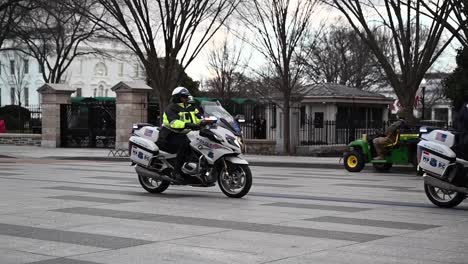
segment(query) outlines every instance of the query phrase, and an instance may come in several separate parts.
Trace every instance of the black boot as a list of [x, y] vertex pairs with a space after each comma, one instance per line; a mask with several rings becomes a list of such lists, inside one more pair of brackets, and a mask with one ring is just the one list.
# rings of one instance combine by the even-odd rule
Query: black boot
[[184, 177], [182, 176], [182, 172], [179, 170], [174, 170], [172, 173], [172, 178], [177, 182], [182, 182], [184, 181]]

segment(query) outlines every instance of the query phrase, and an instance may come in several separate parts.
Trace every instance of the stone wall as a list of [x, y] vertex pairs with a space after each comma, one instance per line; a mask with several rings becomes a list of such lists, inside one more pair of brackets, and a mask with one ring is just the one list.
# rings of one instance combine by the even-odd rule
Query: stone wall
[[272, 140], [251, 139], [247, 139], [245, 140], [246, 148], [246, 154], [258, 154], [271, 155], [275, 154], [276, 141]]
[[15, 134], [3, 133], [5, 134], [0, 134], [0, 145], [6, 145], [4, 144], [13, 145], [24, 145], [37, 146], [41, 146], [41, 142], [42, 136], [41, 134]]
[[345, 151], [349, 150], [348, 149], [347, 145], [332, 145], [328, 146], [324, 145], [323, 146], [317, 145], [319, 146], [297, 146], [296, 149], [296, 154], [299, 155], [315, 156], [320, 157], [341, 157]]

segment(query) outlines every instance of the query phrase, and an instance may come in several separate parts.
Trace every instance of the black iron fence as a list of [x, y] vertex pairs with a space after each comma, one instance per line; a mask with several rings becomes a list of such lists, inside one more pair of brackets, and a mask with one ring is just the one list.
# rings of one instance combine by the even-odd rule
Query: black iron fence
[[[243, 132], [244, 138], [249, 139], [275, 139], [276, 127], [276, 106], [271, 103], [247, 103], [241, 104], [228, 100], [223, 100], [219, 103], [234, 117], [240, 115], [243, 117], [244, 122], [240, 123], [240, 126]], [[157, 126], [161, 125], [161, 114], [159, 108], [159, 104], [154, 101], [144, 105], [144, 109], [147, 109], [147, 122]]]
[[[352, 141], [362, 137], [363, 133], [369, 135], [383, 133], [386, 129], [393, 121], [368, 122], [367, 127], [349, 125], [348, 123], [342, 123], [335, 121], [327, 121], [308, 119], [301, 126], [299, 134], [299, 146], [320, 145], [345, 145]], [[452, 127], [452, 123], [447, 121], [422, 121], [417, 124], [409, 125], [406, 132], [418, 133], [420, 126], [428, 126], [437, 127], [445, 129]]]
[[89, 102], [91, 103], [73, 104], [62, 104], [60, 109], [61, 141], [61, 146], [66, 147], [73, 147], [112, 148], [115, 146], [116, 128], [116, 104], [113, 102]]
[[28, 123], [28, 128], [30, 132], [35, 134], [39, 134], [41, 133], [42, 125], [42, 109], [41, 105], [31, 105], [27, 107], [26, 107], [30, 112], [30, 119]]
[[223, 106], [231, 115], [236, 116], [240, 115], [244, 117], [244, 122], [240, 123], [241, 128], [245, 139], [269, 139], [274, 140], [276, 137], [276, 125], [274, 121], [276, 120], [276, 109], [273, 104], [268, 103], [239, 105], [224, 103]]

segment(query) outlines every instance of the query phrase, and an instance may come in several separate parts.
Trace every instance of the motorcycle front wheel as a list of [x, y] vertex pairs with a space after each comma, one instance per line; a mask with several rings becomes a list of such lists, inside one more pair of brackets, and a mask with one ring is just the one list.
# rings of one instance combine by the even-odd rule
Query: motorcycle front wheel
[[252, 185], [252, 174], [250, 169], [248, 165], [238, 164], [234, 164], [228, 163], [227, 168], [223, 166], [220, 170], [218, 174], [218, 184], [222, 192], [227, 196], [233, 198], [240, 198], [246, 195], [249, 191]]
[[465, 196], [465, 194], [453, 191], [451, 191], [439, 188], [431, 185], [425, 184], [424, 185], [425, 193], [428, 198], [433, 204], [443, 208], [450, 208], [454, 207], [458, 205], [464, 200]]

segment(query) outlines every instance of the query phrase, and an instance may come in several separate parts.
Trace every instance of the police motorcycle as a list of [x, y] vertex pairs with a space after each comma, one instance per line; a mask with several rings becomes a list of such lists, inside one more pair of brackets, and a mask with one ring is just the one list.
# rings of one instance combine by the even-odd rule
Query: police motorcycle
[[135, 168], [141, 186], [150, 193], [162, 193], [171, 185], [187, 185], [195, 187], [211, 187], [218, 183], [220, 189], [226, 196], [234, 198], [241, 198], [249, 192], [252, 184], [252, 175], [248, 163], [242, 156], [242, 143], [238, 140], [239, 138], [223, 121], [218, 122], [221, 118], [211, 116], [202, 120], [202, 126], [200, 130], [191, 131], [187, 134], [192, 151], [190, 160], [183, 165], [181, 169], [185, 176], [183, 182], [175, 181], [171, 176], [175, 166], [176, 153], [170, 153], [160, 150], [156, 143], [158, 138], [160, 128], [147, 124], [135, 124], [129, 142], [130, 159]]
[[425, 192], [429, 200], [434, 204], [440, 207], [447, 208], [451, 208], [460, 204], [466, 197], [468, 193], [468, 162], [465, 157], [463, 148], [461, 142], [462, 138], [459, 132], [454, 131], [442, 130], [424, 127], [421, 127], [421, 140], [418, 144], [419, 169], [423, 174]]

